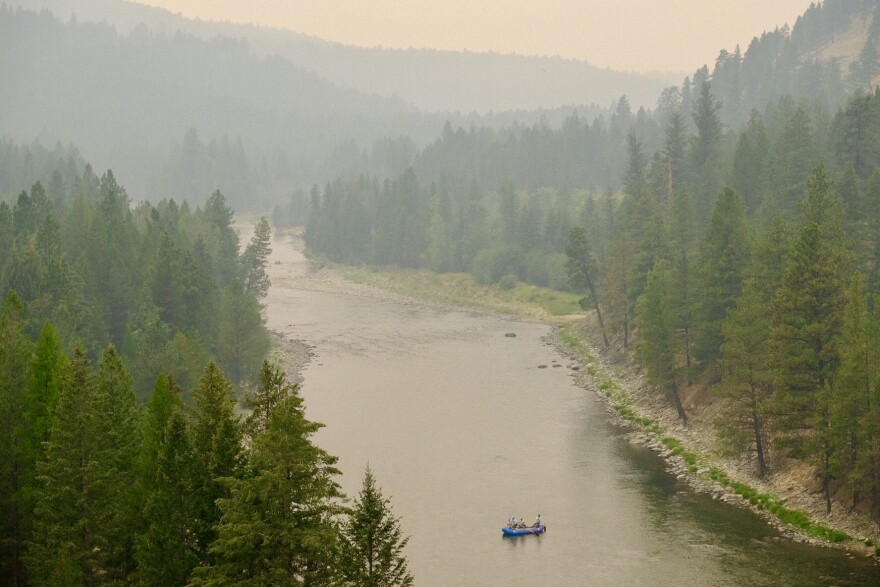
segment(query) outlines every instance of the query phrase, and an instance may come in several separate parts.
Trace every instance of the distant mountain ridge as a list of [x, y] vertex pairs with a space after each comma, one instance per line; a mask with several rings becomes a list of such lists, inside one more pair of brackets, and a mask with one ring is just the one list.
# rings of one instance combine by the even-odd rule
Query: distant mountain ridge
[[[0, 136], [19, 142], [74, 143], [88, 160], [113, 168], [138, 197], [154, 198], [170, 192], [159, 180], [168, 173], [164, 167], [173, 151], [203, 156], [215, 141], [216, 152], [238, 153], [236, 165], [257, 170], [264, 185], [276, 179], [291, 186], [316, 181], [315, 170], [335, 148], [350, 141], [367, 144], [386, 134], [422, 136], [430, 134], [419, 125], [428, 125], [432, 136], [441, 123], [426, 118], [400, 100], [368, 95], [337, 86], [278, 57], [256, 58], [238, 41], [220, 38], [204, 41], [186, 34], [163, 35], [140, 28], [123, 37], [107, 24], [79, 21], [63, 23], [50, 13], [6, 8], [0, 6], [0, 79], [4, 79], [4, 91], [0, 93]], [[179, 184], [169, 193], [198, 202], [223, 185], [213, 182], [190, 190]], [[226, 171], [231, 162], [218, 160], [204, 166]], [[230, 199], [250, 197], [244, 188]], [[249, 161], [240, 161], [246, 150]]]
[[662, 88], [681, 81], [683, 73], [639, 74], [603, 69], [582, 61], [552, 57], [534, 57], [504, 54], [413, 49], [405, 50], [355, 47], [327, 41], [288, 30], [186, 18], [163, 9], [120, 0], [6, 0], [7, 4], [35, 10], [47, 9], [65, 22], [74, 12], [79, 21], [106, 21], [125, 34], [142, 23], [150, 30], [172, 34], [179, 30], [205, 40], [221, 35], [233, 39], [244, 39], [255, 54], [266, 56], [275, 54], [340, 86], [372, 94], [398, 97], [424, 111], [476, 113], [545, 109], [574, 104], [607, 106], [624, 94], [635, 107], [653, 107]]

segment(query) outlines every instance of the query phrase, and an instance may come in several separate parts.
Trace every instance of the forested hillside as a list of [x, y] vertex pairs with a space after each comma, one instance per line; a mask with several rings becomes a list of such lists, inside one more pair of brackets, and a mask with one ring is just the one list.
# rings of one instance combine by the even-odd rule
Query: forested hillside
[[[647, 378], [687, 422], [684, 396], [706, 387], [728, 407], [716, 424], [728, 446], [762, 476], [786, 466], [786, 459], [800, 460], [815, 468], [829, 509], [833, 498], [880, 518], [880, 357], [875, 353], [880, 329], [880, 166], [880, 92], [862, 90], [873, 61], [871, 33], [847, 73], [836, 62], [817, 59], [822, 46], [853, 30], [873, 30], [878, 3], [826, 2], [811, 8], [791, 30], [778, 30], [755, 39], [745, 54], [722, 52], [714, 70], [701, 69], [681, 86], [665, 90], [656, 111], [629, 116], [623, 101], [609, 122], [584, 123], [574, 117], [560, 130], [533, 128], [505, 134], [478, 130], [447, 132], [413, 158], [413, 166], [393, 181], [338, 180], [275, 210], [280, 222], [287, 212], [307, 213], [306, 242], [312, 252], [339, 261], [470, 272], [480, 281], [510, 286], [520, 280], [557, 288], [579, 288], [586, 307], [600, 306], [610, 340], [640, 363]], [[582, 175], [585, 169], [618, 175], [623, 189], [604, 193]], [[583, 149], [594, 136], [604, 141], [604, 167]]]
[[154, 206], [144, 202], [134, 207], [110, 170], [98, 178], [87, 164], [82, 172], [45, 188], [39, 181], [28, 191], [22, 191], [13, 206], [0, 202], [0, 248], [7, 253], [0, 260], [0, 290], [13, 290], [26, 309], [28, 334], [35, 339], [47, 321], [55, 325], [62, 347], [70, 352], [77, 342], [88, 356], [97, 359], [101, 349], [111, 342], [128, 363], [140, 398], [145, 398], [159, 370], [170, 370], [186, 388], [192, 387], [208, 358], [214, 357], [237, 385], [254, 377], [268, 347], [268, 337], [262, 324], [258, 298], [266, 293], [256, 285], [264, 276], [266, 250], [254, 253], [269, 246], [267, 233], [240, 254], [238, 236], [232, 225], [235, 218], [222, 193], [214, 192], [203, 207], [192, 208], [168, 199]]
[[[413, 583], [400, 550], [406, 543], [369, 468], [365, 475], [363, 489], [351, 508], [342, 508], [335, 459], [310, 441], [321, 425], [306, 419], [298, 387], [289, 383], [284, 372], [264, 360], [270, 346], [259, 303], [268, 291], [269, 223], [259, 219], [250, 242], [241, 250], [232, 210], [219, 190], [194, 210], [173, 200], [133, 205], [111, 170], [98, 178], [87, 163], [83, 168], [75, 150], [18, 149], [7, 145], [8, 162], [22, 157], [33, 170], [56, 166], [49, 191], [40, 182], [20, 193], [13, 207], [0, 201], [0, 290], [7, 292], [0, 311], [0, 579], [3, 585], [216, 585], [247, 577], [269, 584], [295, 576], [310, 584], [357, 585], [389, 575], [405, 585]], [[381, 545], [393, 550], [376, 554], [370, 547]]]
[[38, 140], [46, 144], [74, 142], [90, 159], [105, 161], [126, 179], [132, 193], [157, 201], [167, 196], [200, 204], [213, 189], [223, 189], [237, 209], [264, 207], [272, 194], [315, 179], [315, 169], [339, 146], [351, 140], [367, 144], [385, 134], [405, 132], [420, 135], [418, 124], [422, 120], [416, 110], [395, 99], [375, 97], [340, 88], [277, 57], [255, 58], [242, 41], [221, 38], [205, 41], [183, 34], [162, 35], [140, 27], [123, 37], [107, 24], [62, 22], [50, 14], [1, 8], [0, 13], [0, 73], [6, 89], [0, 97], [0, 131], [7, 140], [26, 143]]

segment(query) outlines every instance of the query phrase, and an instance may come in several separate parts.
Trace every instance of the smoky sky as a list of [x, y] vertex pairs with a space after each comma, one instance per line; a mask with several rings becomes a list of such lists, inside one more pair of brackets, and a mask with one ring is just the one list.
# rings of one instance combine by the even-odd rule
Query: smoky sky
[[480, 0], [259, 0], [139, 0], [189, 17], [257, 24], [288, 29], [347, 44], [370, 47], [405, 48], [409, 47], [558, 56], [588, 61], [597, 66], [630, 71], [690, 71], [706, 63], [711, 64], [721, 48], [731, 50], [738, 44], [745, 50], [753, 36], [786, 24], [791, 25], [809, 6], [812, 0], [739, 0], [735, 2], [715, 2], [707, 0]]

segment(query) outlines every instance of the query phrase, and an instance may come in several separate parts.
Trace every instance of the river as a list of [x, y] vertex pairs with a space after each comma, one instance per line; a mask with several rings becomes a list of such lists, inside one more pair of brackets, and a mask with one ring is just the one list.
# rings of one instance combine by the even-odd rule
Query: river
[[[311, 271], [298, 242], [282, 236], [274, 241], [269, 270], [273, 283], [266, 301], [268, 328], [312, 346], [313, 356], [301, 373], [308, 418], [325, 424], [315, 442], [339, 458], [343, 490], [355, 496], [368, 463], [410, 541], [405, 550], [417, 587], [480, 586], [516, 584], [623, 586], [880, 585], [878, 570], [870, 561], [835, 550], [792, 543], [751, 512], [696, 494], [667, 473], [663, 462], [649, 450], [630, 444], [610, 421], [598, 396], [575, 385], [568, 361], [548, 343], [552, 326], [463, 310], [453, 310], [380, 292]], [[500, 528], [512, 514], [530, 523], [539, 512], [549, 529], [541, 536], [502, 538]]]

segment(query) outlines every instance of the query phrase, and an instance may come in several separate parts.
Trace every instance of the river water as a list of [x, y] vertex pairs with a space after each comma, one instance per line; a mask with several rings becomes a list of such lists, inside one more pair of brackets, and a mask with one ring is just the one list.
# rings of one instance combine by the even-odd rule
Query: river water
[[[610, 423], [600, 399], [574, 384], [567, 360], [546, 342], [552, 327], [466, 311], [452, 311], [311, 274], [297, 242], [276, 238], [270, 263], [273, 285], [267, 298], [268, 326], [286, 337], [307, 342], [315, 354], [302, 373], [307, 417], [325, 424], [315, 442], [340, 459], [341, 483], [348, 495], [356, 495], [368, 463], [410, 541], [405, 552], [418, 587], [481, 586], [533, 583], [554, 586], [733, 586], [880, 585], [880, 572], [870, 561], [834, 550], [792, 543], [751, 512], [696, 494], [667, 473], [659, 456], [625, 441], [622, 431]], [[503, 539], [500, 528], [512, 514], [530, 523], [539, 512], [548, 527], [545, 535]]]

